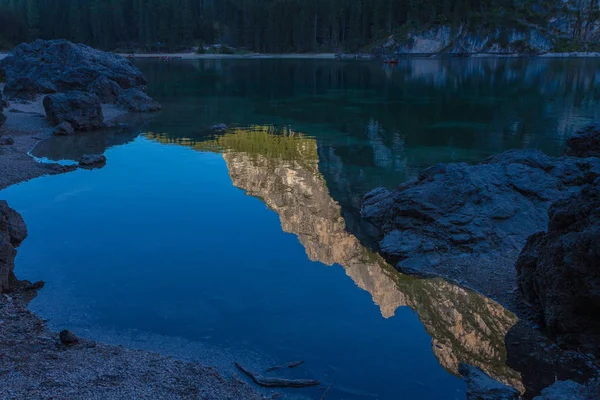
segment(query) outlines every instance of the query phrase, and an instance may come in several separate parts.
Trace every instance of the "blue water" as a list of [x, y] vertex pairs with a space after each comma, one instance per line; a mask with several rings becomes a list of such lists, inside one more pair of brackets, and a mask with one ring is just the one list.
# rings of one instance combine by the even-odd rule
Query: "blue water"
[[[262, 367], [303, 358], [308, 368], [298, 369], [298, 374], [334, 383], [330, 398], [389, 398], [456, 399], [464, 397], [464, 383], [444, 370], [432, 353], [431, 339], [411, 309], [401, 307], [393, 318], [384, 319], [368, 293], [359, 289], [340, 266], [329, 267], [309, 260], [296, 236], [282, 232], [277, 214], [267, 209], [261, 201], [232, 186], [225, 163], [219, 155], [170, 146], [140, 138], [131, 143], [107, 151], [108, 165], [103, 169], [42, 178], [6, 189], [1, 195], [28, 221], [29, 235], [19, 251], [17, 272], [20, 278], [47, 282], [32, 308], [49, 319], [53, 328], [108, 330], [126, 335], [133, 330], [204, 343], [233, 352], [259, 353], [247, 362]], [[307, 388], [302, 394], [314, 397], [321, 393]], [[115, 335], [114, 342], [127, 341]]]
[[[30, 234], [18, 251], [17, 277], [47, 284], [30, 306], [56, 330], [66, 328], [93, 339], [151, 350], [216, 365], [227, 374], [234, 373], [233, 360], [259, 371], [276, 364], [304, 359], [305, 364], [294, 370], [276, 372], [288, 377], [311, 377], [333, 385], [328, 399], [463, 399], [466, 387], [457, 374], [458, 361], [475, 363], [495, 377], [521, 389], [520, 375], [506, 366], [504, 336], [517, 319], [492, 301], [439, 280], [418, 280], [398, 274], [356, 239], [361, 229], [356, 209], [363, 193], [380, 185], [394, 186], [436, 162], [475, 161], [508, 148], [536, 147], [558, 155], [566, 136], [597, 116], [596, 63], [585, 61], [547, 61], [414, 60], [391, 70], [373, 64], [283, 61], [247, 61], [141, 64], [152, 83], [148, 90], [165, 108], [144, 125], [120, 134], [103, 133], [75, 138], [56, 138], [39, 146], [36, 155], [57, 159], [77, 159], [82, 153], [106, 151], [107, 165], [101, 169], [44, 177], [3, 190], [0, 196], [24, 216]], [[322, 390], [284, 391], [289, 396], [320, 398]], [[216, 135], [207, 128], [223, 121], [233, 128], [226, 135]]]

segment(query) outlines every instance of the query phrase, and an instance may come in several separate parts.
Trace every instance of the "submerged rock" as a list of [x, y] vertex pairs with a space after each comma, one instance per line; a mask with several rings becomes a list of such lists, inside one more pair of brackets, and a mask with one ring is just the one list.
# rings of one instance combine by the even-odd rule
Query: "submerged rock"
[[61, 343], [65, 345], [71, 345], [76, 344], [79, 340], [77, 336], [75, 334], [68, 330], [62, 330], [59, 335]]
[[9, 207], [6, 201], [0, 200], [0, 293], [3, 293], [11, 289], [11, 286], [15, 283], [16, 279], [14, 275], [14, 261], [16, 254], [16, 249], [27, 236], [27, 228], [21, 216], [14, 210]]
[[43, 101], [44, 108], [49, 121], [54, 127], [64, 122], [68, 123], [76, 130], [90, 130], [99, 128], [103, 126], [104, 119], [100, 102], [97, 96], [79, 91], [70, 91], [72, 92], [55, 94], [46, 96]]
[[131, 112], [138, 112], [142, 113], [147, 112], [155, 112], [161, 110], [161, 105], [143, 92], [137, 89], [127, 89], [118, 97], [117, 101], [117, 105], [121, 108]]
[[[10, 55], [1, 61], [0, 65], [6, 72], [8, 95], [15, 97], [29, 99], [38, 94], [74, 90], [86, 91], [91, 83], [100, 76], [115, 82], [122, 88], [141, 87], [147, 84], [147, 80], [142, 73], [125, 58], [112, 53], [97, 50], [82, 44], [76, 44], [63, 40], [37, 40], [28, 44], [24, 43], [16, 47]], [[20, 85], [15, 84], [21, 79]]]
[[565, 151], [566, 155], [578, 157], [600, 157], [600, 124], [592, 124], [587, 127], [568, 139], [566, 143], [567, 147]]
[[81, 159], [79, 163], [79, 165], [83, 168], [89, 169], [100, 168], [106, 164], [106, 157], [103, 155], [94, 154], [96, 155], [84, 155]]
[[512, 388], [491, 378], [480, 369], [476, 367], [462, 363], [459, 366], [459, 372], [463, 377], [467, 386], [467, 400], [516, 400], [520, 399], [520, 393]]
[[[376, 189], [365, 196], [361, 211], [364, 218], [371, 222], [382, 233], [381, 252], [389, 261], [398, 262], [397, 268], [404, 272], [440, 275], [469, 282], [475, 277], [467, 276], [453, 265], [468, 257], [491, 260], [503, 257], [512, 257], [520, 252], [529, 236], [545, 228], [548, 220], [547, 212], [551, 204], [570, 192], [576, 191], [581, 183], [590, 182], [600, 175], [600, 160], [596, 158], [549, 157], [536, 150], [513, 150], [491, 157], [479, 164], [439, 164], [425, 170], [416, 178], [402, 185], [396, 190]], [[482, 275], [481, 280], [490, 279]]]
[[537, 233], [530, 237], [516, 264], [518, 275], [519, 288], [528, 301], [534, 305], [538, 311], [539, 319], [549, 336], [556, 338], [563, 344], [582, 349], [600, 356], [600, 178], [592, 184], [585, 187], [579, 192], [557, 202], [550, 207], [548, 231]]

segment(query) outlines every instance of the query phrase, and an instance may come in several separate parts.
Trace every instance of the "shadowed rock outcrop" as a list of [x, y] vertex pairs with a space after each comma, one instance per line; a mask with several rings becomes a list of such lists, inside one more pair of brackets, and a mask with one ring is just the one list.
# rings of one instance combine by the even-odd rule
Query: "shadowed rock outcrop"
[[71, 92], [49, 95], [44, 98], [43, 104], [48, 120], [53, 126], [57, 126], [65, 122], [70, 124], [75, 131], [83, 131], [96, 129], [102, 127], [104, 123], [104, 119], [101, 104], [97, 96], [92, 94], [78, 91], [71, 91]]
[[4, 92], [9, 99], [35, 100], [38, 95], [69, 92], [86, 92], [97, 97], [101, 103], [114, 104], [127, 90], [131, 90], [123, 103], [127, 111], [148, 112], [160, 109], [160, 105], [142, 92], [148, 82], [143, 74], [127, 59], [115, 54], [94, 49], [88, 46], [73, 43], [63, 40], [37, 40], [31, 43], [18, 45], [10, 55], [0, 61], [0, 68], [6, 71], [6, 84]]
[[[489, 295], [489, 273], [478, 275], [478, 265], [492, 264], [490, 271], [502, 273], [500, 292], [508, 290], [514, 279], [513, 264], [529, 236], [543, 229], [547, 223], [547, 212], [551, 204], [571, 192], [577, 191], [581, 184], [592, 181], [600, 175], [600, 160], [596, 158], [549, 157], [536, 150], [512, 150], [492, 157], [479, 164], [440, 164], [426, 169], [415, 179], [401, 185], [397, 190], [377, 189], [366, 195], [361, 212], [381, 233], [381, 252], [387, 260], [396, 263], [398, 270], [409, 273], [438, 275], [464, 281]], [[473, 268], [467, 273], [461, 266], [465, 261]], [[495, 261], [503, 261], [502, 267]]]
[[[506, 351], [503, 340], [507, 332], [517, 321], [516, 317], [497, 303], [476, 293], [451, 284], [442, 279], [420, 279], [400, 274], [381, 257], [363, 246], [355, 236], [347, 232], [340, 205], [330, 196], [326, 183], [320, 172], [316, 141], [293, 132], [286, 136], [273, 134], [268, 130], [256, 127], [252, 130], [233, 130], [212, 142], [196, 143], [186, 140], [181, 143], [203, 150], [222, 151], [233, 185], [262, 200], [268, 207], [279, 215], [283, 230], [297, 236], [310, 259], [328, 265], [340, 265], [357, 286], [371, 294], [374, 303], [378, 305], [384, 318], [393, 317], [398, 307], [408, 306], [416, 311], [432, 339], [432, 349], [442, 366], [452, 374], [459, 376], [458, 367], [460, 362], [476, 365], [492, 377], [523, 392], [520, 374], [506, 366]], [[166, 141], [163, 137], [150, 135], [155, 139]]]
[[0, 294], [9, 290], [16, 280], [14, 273], [14, 261], [16, 254], [16, 249], [27, 236], [27, 228], [21, 216], [16, 211], [9, 207], [6, 201], [0, 200]]
[[600, 356], [600, 178], [591, 185], [586, 186], [579, 192], [550, 206], [548, 231], [538, 233], [530, 237], [516, 264], [519, 286], [525, 297], [536, 307], [540, 321], [548, 334], [557, 339], [563, 344], [582, 349]]
[[117, 83], [121, 88], [141, 87], [147, 84], [147, 80], [142, 73], [125, 58], [112, 53], [97, 50], [82, 44], [76, 44], [63, 40], [37, 40], [29, 44], [25, 43], [16, 47], [11, 54], [0, 62], [0, 66], [6, 71], [6, 94], [13, 97], [29, 99], [33, 96], [40, 94], [76, 90], [86, 91], [88, 87], [97, 77], [102, 76]]

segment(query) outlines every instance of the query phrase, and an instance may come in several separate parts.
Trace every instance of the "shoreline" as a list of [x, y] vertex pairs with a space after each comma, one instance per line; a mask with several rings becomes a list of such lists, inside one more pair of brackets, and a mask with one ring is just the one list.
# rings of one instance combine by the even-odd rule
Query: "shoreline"
[[[336, 53], [276, 53], [272, 54], [266, 53], [232, 54], [201, 54], [189, 53], [136, 53], [132, 54], [122, 53], [115, 53], [128, 59], [133, 60], [146, 60], [168, 58], [174, 61], [179, 60], [183, 61], [198, 60], [311, 60], [337, 60]], [[428, 53], [406, 53], [389, 56], [397, 57], [401, 59], [422, 58], [440, 59], [445, 58], [486, 59], [511, 59], [515, 58], [530, 59], [591, 59], [600, 58], [600, 52], [562, 52], [558, 53], [532, 54], [502, 54], [492, 53], [452, 54]], [[366, 61], [377, 60], [376, 56], [371, 54], [356, 54], [349, 53], [347, 54], [342, 54], [342, 61]], [[0, 60], [8, 56], [11, 53], [0, 53]], [[365, 58], [366, 55], [370, 56], [370, 58]], [[358, 59], [354, 58], [358, 55]]]

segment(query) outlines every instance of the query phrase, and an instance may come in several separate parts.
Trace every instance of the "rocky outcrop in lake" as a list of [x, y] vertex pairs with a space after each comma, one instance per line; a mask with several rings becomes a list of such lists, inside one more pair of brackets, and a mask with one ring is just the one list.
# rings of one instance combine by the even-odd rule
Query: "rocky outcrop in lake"
[[[48, 115], [53, 124], [57, 125], [64, 121], [72, 124], [75, 131], [95, 129], [102, 125], [96, 122], [97, 110], [100, 104], [118, 104], [124, 111], [151, 112], [159, 110], [160, 105], [142, 92], [148, 82], [143, 74], [127, 59], [112, 53], [102, 51], [80, 44], [76, 44], [63, 40], [55, 40], [49, 41], [37, 40], [31, 43], [18, 45], [10, 55], [0, 61], [0, 66], [6, 73], [6, 84], [3, 92], [7, 98], [22, 101], [32, 101], [41, 95], [52, 95], [64, 100], [59, 102], [64, 106], [68, 105], [68, 113], [84, 115], [93, 112], [93, 118], [82, 122], [80, 117], [57, 119], [56, 111]], [[83, 92], [89, 97], [83, 100]], [[64, 128], [59, 133], [65, 134]]]
[[11, 285], [16, 281], [14, 274], [14, 261], [16, 254], [16, 249], [27, 236], [27, 228], [21, 216], [16, 211], [9, 207], [6, 201], [0, 200], [0, 294], [5, 292], [11, 289]]
[[[401, 185], [397, 190], [377, 189], [366, 195], [362, 207], [362, 215], [378, 229], [381, 235], [380, 248], [385, 258], [396, 265], [400, 271], [413, 274], [444, 276], [470, 284], [487, 294], [491, 294], [489, 278], [494, 272], [505, 273], [500, 283], [504, 291], [510, 290], [514, 277], [514, 262], [529, 236], [545, 228], [548, 221], [547, 213], [550, 205], [569, 193], [577, 191], [580, 185], [600, 177], [600, 158], [549, 157], [536, 150], [512, 150], [492, 157], [478, 164], [440, 164], [426, 169], [417, 178]], [[491, 264], [490, 268], [483, 268], [482, 264]]]
[[547, 232], [540, 232], [530, 237], [516, 264], [519, 286], [526, 299], [536, 307], [541, 324], [550, 336], [556, 338], [563, 344], [600, 355], [600, 178], [592, 184], [584, 187], [581, 191], [553, 204], [549, 211], [549, 222]]
[[37, 40], [31, 43], [25, 43], [17, 46], [9, 56], [0, 61], [0, 65], [6, 72], [6, 84], [5, 93], [8, 97], [20, 98], [23, 91], [33, 95], [76, 90], [87, 91], [89, 87], [98, 77], [102, 76], [117, 83], [121, 88], [139, 88], [147, 84], [147, 80], [142, 73], [125, 58], [112, 53], [97, 50], [82, 44], [76, 44], [63, 40]]

